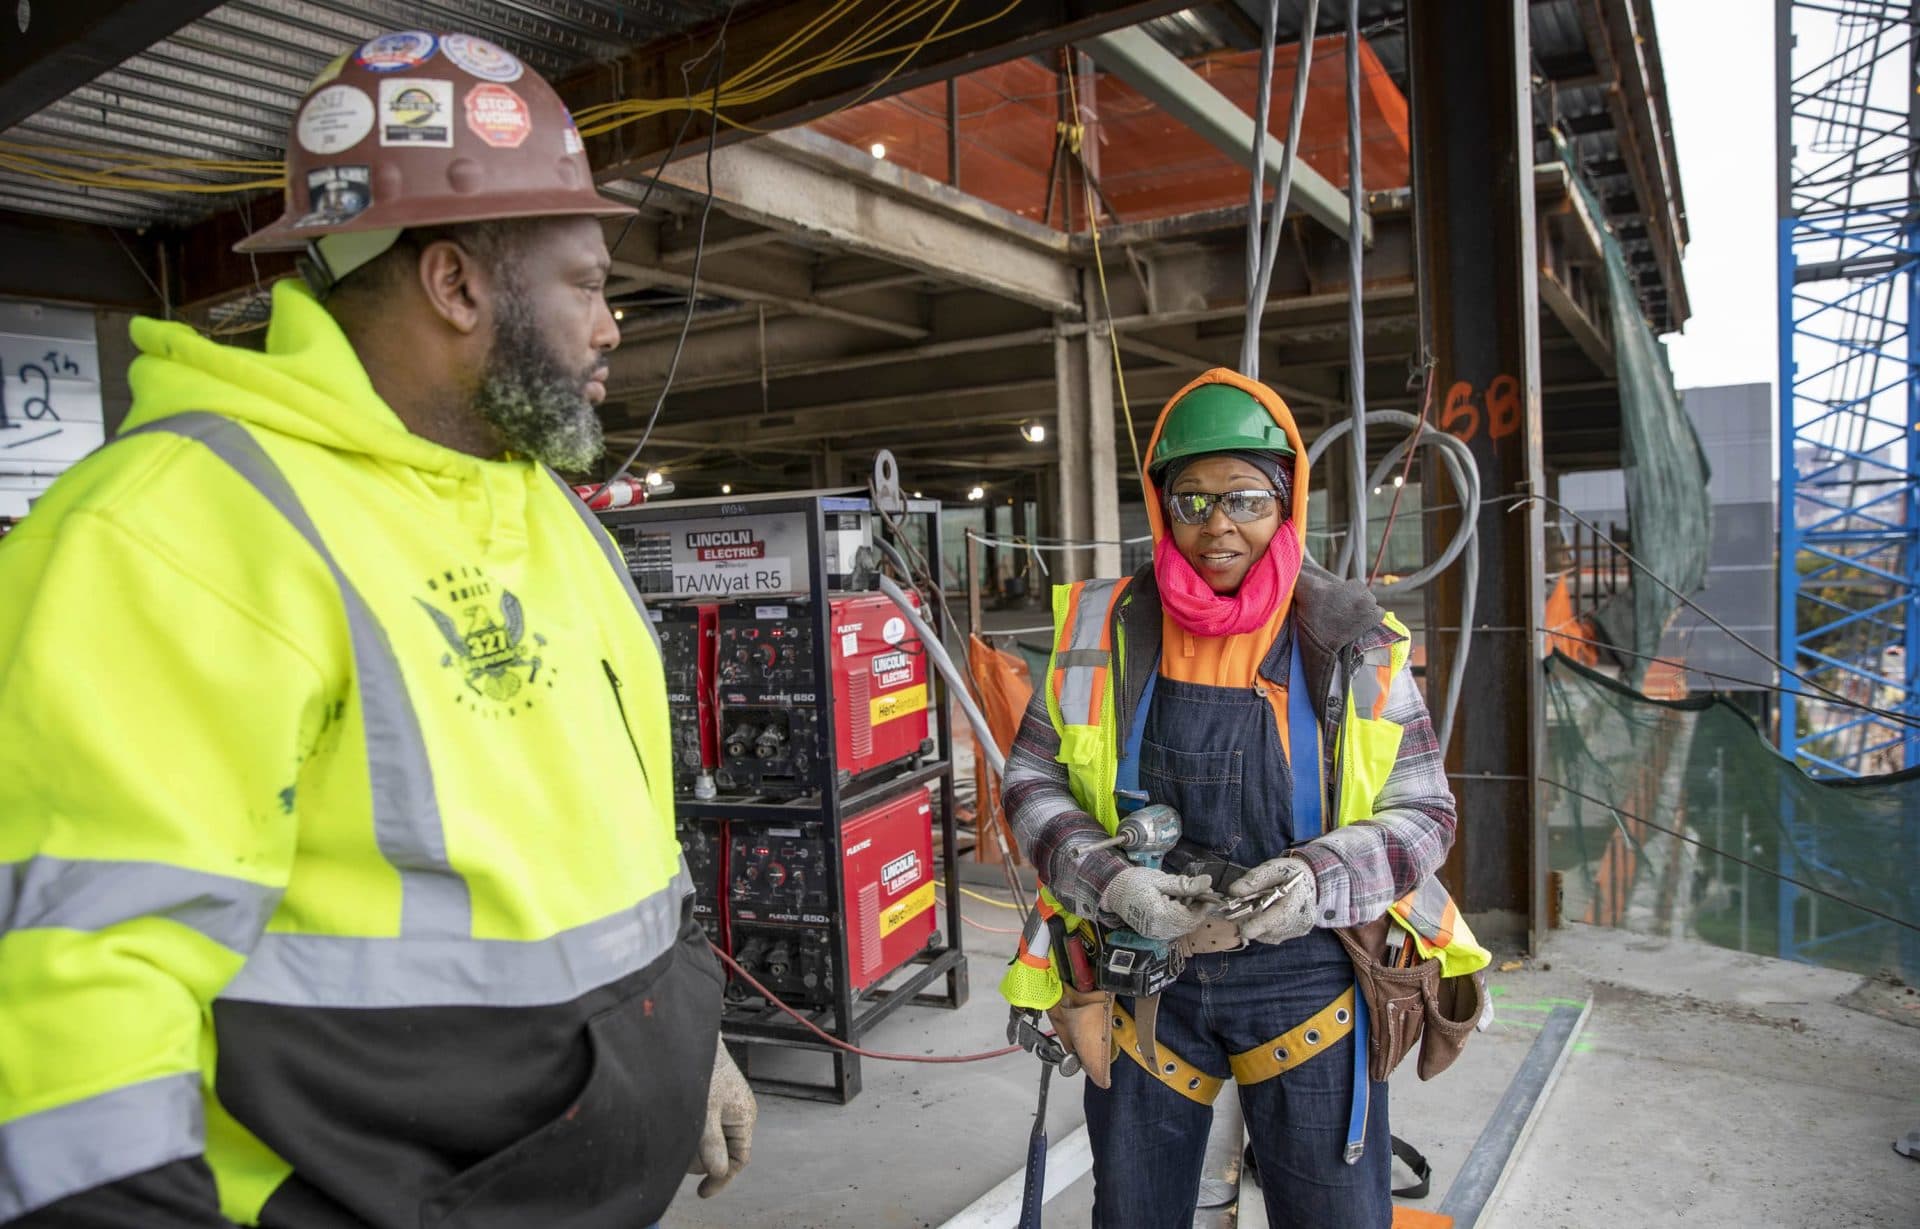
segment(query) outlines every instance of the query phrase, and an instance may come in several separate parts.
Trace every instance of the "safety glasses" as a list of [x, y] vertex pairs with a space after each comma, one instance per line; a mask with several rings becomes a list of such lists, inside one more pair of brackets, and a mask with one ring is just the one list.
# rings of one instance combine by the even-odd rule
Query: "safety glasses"
[[1278, 492], [1271, 489], [1243, 489], [1221, 493], [1185, 492], [1170, 494], [1167, 498], [1167, 506], [1174, 521], [1189, 525], [1201, 525], [1209, 520], [1216, 505], [1221, 507], [1232, 522], [1249, 523], [1263, 519], [1273, 512]]

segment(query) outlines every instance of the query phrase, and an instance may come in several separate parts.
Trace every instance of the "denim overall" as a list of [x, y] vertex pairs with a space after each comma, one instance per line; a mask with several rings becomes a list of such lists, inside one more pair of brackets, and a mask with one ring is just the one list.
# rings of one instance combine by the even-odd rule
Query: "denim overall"
[[[1171, 804], [1181, 814], [1184, 837], [1247, 867], [1284, 854], [1291, 844], [1295, 781], [1265, 689], [1192, 684], [1160, 676], [1151, 685], [1143, 721], [1137, 716], [1139, 785], [1152, 802]], [[1373, 1083], [1362, 1129], [1354, 1120], [1355, 1037], [1350, 1034], [1281, 1076], [1238, 1088], [1271, 1225], [1319, 1229], [1390, 1229], [1390, 1163], [1386, 1083]], [[1261, 1047], [1311, 1017], [1353, 984], [1353, 966], [1332, 932], [1316, 927], [1296, 940], [1192, 957], [1180, 979], [1161, 994], [1156, 1043], [1209, 1075], [1229, 1076], [1229, 1056]], [[1085, 1108], [1094, 1159], [1096, 1229], [1187, 1229], [1195, 1208], [1212, 1109], [1170, 1090], [1126, 1056], [1113, 1062], [1111, 1089], [1086, 1088]], [[1293, 649], [1290, 619], [1262, 664], [1263, 677], [1292, 677], [1290, 702], [1310, 705]], [[1345, 1162], [1351, 1126], [1364, 1131], [1365, 1149], [1355, 1164]]]

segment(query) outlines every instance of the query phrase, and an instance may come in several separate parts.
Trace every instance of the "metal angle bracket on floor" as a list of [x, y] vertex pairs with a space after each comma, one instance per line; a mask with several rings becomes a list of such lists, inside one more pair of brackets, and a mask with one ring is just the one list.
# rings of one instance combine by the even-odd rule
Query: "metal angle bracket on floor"
[[1521, 1147], [1537, 1119], [1572, 1050], [1573, 1045], [1592, 1009], [1591, 995], [1582, 1008], [1556, 1007], [1548, 1016], [1538, 1036], [1438, 1208], [1440, 1214], [1452, 1217], [1455, 1229], [1472, 1229], [1510, 1175]]

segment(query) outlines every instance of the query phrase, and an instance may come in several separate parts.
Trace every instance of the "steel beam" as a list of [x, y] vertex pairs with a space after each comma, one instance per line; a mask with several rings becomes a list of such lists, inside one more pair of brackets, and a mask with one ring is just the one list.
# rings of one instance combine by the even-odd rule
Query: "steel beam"
[[[1256, 127], [1254, 119], [1146, 32], [1139, 28], [1115, 31], [1082, 41], [1079, 46], [1109, 71], [1251, 171]], [[1343, 192], [1303, 160], [1297, 160], [1293, 173], [1292, 202], [1344, 240], [1349, 230], [1348, 208]], [[1278, 181], [1286, 155], [1285, 142], [1270, 135], [1265, 148], [1266, 174], [1270, 180]], [[1363, 218], [1363, 242], [1372, 243], [1371, 218]]]
[[[1412, 0], [1409, 6], [1409, 60], [1423, 300], [1437, 365], [1435, 411], [1441, 426], [1467, 442], [1480, 470], [1484, 499], [1544, 490], [1541, 447], [1538, 262], [1536, 248], [1527, 0], [1455, 5], [1438, 0]], [[1545, 932], [1545, 843], [1538, 780], [1544, 733], [1540, 688], [1540, 630], [1544, 616], [1544, 526], [1538, 503], [1517, 513], [1495, 501], [1478, 511], [1480, 564], [1471, 659], [1446, 760], [1460, 815], [1454, 850], [1441, 874], [1465, 911], [1487, 922], [1493, 935], [1526, 929], [1536, 946]], [[1463, 593], [1460, 569], [1452, 569], [1427, 588], [1427, 627], [1459, 627]], [[1438, 708], [1459, 637], [1428, 634], [1428, 696]], [[1441, 511], [1429, 516], [1429, 543], [1445, 542], [1452, 534], [1460, 512]], [[1434, 466], [1429, 504], [1454, 505], [1459, 494]]]
[[161, 296], [154, 290], [158, 267], [152, 241], [138, 234], [117, 234], [105, 227], [0, 211], [0, 249], [9, 255], [0, 265], [0, 296], [48, 302], [61, 302], [153, 312], [162, 308]]
[[[728, 123], [715, 135], [718, 146], [732, 147], [755, 131], [792, 129], [854, 103], [877, 99], [1180, 10], [1188, 0], [993, 0], [959, 0], [892, 36], [900, 54], [870, 55], [838, 68], [807, 72], [766, 97], [725, 106]], [[35, 4], [30, 37], [0, 45], [0, 100], [8, 104], [0, 131], [218, 6], [211, 0], [77, 0], [64, 5]], [[680, 68], [706, 56], [714, 44], [720, 18], [704, 27], [654, 41], [560, 78], [555, 85], [572, 111], [616, 100], [680, 97], [685, 87]], [[181, 303], [225, 297], [253, 284], [253, 265], [224, 259], [232, 228], [223, 213], [183, 228], [168, 241], [184, 283]], [[615, 184], [651, 172], [671, 145], [685, 115], [676, 109], [588, 138], [586, 151], [599, 179]], [[819, 5], [755, 3], [727, 19], [725, 56], [729, 71], [761, 61], [819, 17]], [[265, 194], [250, 199], [259, 226], [279, 215], [279, 202]], [[707, 120], [696, 116], [682, 143], [683, 150], [703, 147]], [[1038, 291], [1048, 312], [1062, 310], [1055, 286]], [[290, 265], [262, 257], [261, 271], [278, 275]], [[845, 32], [829, 30], [828, 43]]]
[[65, 0], [61, 3], [19, 4], [19, 24], [8, 14], [8, 25], [15, 26], [0, 43], [0, 131], [6, 130], [219, 6], [220, 0]]
[[[873, 178], [824, 168], [792, 155], [797, 148], [817, 149], [820, 141], [782, 135], [717, 151], [712, 161], [715, 209], [784, 235], [891, 262], [950, 283], [956, 282], [1054, 312], [1079, 312], [1077, 278], [1063, 260], [1065, 237], [1034, 238], [1015, 231], [977, 206], [965, 211], [932, 192], [913, 193], [914, 184], [883, 186]], [[661, 184], [683, 193], [703, 195], [707, 187], [703, 159], [689, 157], [665, 168]], [[912, 175], [891, 167], [897, 178]], [[867, 164], [888, 166], [867, 156]]]

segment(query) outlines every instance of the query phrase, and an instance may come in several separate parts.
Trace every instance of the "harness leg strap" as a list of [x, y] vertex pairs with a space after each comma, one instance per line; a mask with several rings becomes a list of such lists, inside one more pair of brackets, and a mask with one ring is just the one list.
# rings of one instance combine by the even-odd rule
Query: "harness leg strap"
[[1231, 1076], [1241, 1085], [1257, 1084], [1282, 1075], [1328, 1049], [1353, 1031], [1357, 1008], [1355, 988], [1351, 987], [1305, 1022], [1252, 1049], [1233, 1055], [1230, 1059]]
[[1169, 1089], [1199, 1104], [1212, 1105], [1225, 1082], [1223, 1077], [1211, 1075], [1189, 1063], [1163, 1044], [1158, 1046], [1155, 1058], [1150, 1062], [1142, 1053], [1133, 1017], [1116, 1002], [1113, 1007], [1113, 1042], [1121, 1052]]

